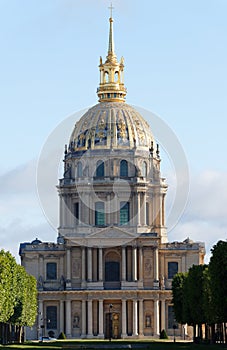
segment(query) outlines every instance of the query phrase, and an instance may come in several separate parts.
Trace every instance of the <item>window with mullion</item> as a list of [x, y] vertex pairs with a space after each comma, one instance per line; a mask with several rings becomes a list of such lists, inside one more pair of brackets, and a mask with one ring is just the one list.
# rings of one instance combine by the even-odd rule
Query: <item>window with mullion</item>
[[105, 217], [104, 206], [104, 202], [96, 202], [95, 205], [95, 225], [97, 226], [101, 226], [105, 225]]
[[121, 202], [120, 205], [120, 225], [127, 225], [129, 221], [130, 217], [129, 216], [129, 203], [127, 202]]

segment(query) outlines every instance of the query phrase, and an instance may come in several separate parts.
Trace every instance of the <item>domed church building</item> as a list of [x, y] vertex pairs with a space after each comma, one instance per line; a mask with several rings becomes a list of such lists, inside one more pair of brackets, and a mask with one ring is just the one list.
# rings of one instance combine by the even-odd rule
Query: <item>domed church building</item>
[[203, 263], [205, 252], [204, 243], [194, 243], [188, 239], [183, 242], [168, 243], [167, 231], [165, 221], [165, 200], [168, 186], [160, 173], [160, 160], [159, 147], [148, 124], [136, 110], [125, 102], [126, 90], [124, 83], [124, 59], [118, 60], [115, 53], [113, 35], [113, 22], [112, 14], [110, 19], [108, 55], [104, 61], [100, 57], [100, 82], [97, 92], [99, 102], [85, 113], [76, 123], [68, 144], [65, 149], [64, 162], [64, 174], [57, 187], [59, 195], [60, 213], [57, 243], [43, 242], [37, 239], [29, 243], [21, 243], [20, 248], [21, 261], [26, 270], [37, 278], [38, 294], [38, 313], [36, 325], [31, 329], [27, 329], [27, 339], [33, 339], [43, 336], [57, 337], [63, 331], [68, 338], [130, 338], [159, 337], [160, 331], [165, 329], [168, 335], [183, 336], [188, 329], [175, 322], [172, 303], [171, 286], [173, 275], [178, 272], [186, 272], [191, 265]]

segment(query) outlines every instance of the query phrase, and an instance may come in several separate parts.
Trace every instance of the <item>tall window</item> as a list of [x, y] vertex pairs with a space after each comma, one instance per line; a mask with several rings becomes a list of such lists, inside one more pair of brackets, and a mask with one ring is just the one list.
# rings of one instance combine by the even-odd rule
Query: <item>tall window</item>
[[124, 177], [128, 177], [128, 162], [125, 160], [121, 160], [120, 165], [120, 176]]
[[100, 160], [97, 162], [96, 169], [96, 177], [104, 177], [105, 173], [104, 172], [104, 162]]
[[57, 278], [57, 264], [53, 262], [51, 262], [46, 264], [46, 279], [49, 280], [56, 280]]
[[168, 279], [172, 279], [177, 272], [178, 274], [178, 262], [168, 262]]
[[55, 306], [47, 306], [46, 311], [46, 328], [49, 329], [57, 329], [57, 307]]
[[130, 219], [129, 207], [129, 203], [127, 202], [120, 202], [120, 225], [123, 225], [128, 224], [128, 223]]
[[147, 163], [144, 161], [142, 164], [142, 176], [145, 177], [147, 176]]
[[169, 305], [168, 308], [168, 329], [173, 329], [174, 324], [176, 327], [177, 329], [178, 327], [178, 325], [176, 321], [175, 322], [175, 317], [174, 310], [172, 305]]
[[97, 226], [101, 226], [105, 225], [105, 217], [104, 206], [104, 202], [96, 202], [95, 205], [95, 225]]
[[77, 177], [82, 177], [82, 164], [83, 163], [79, 162], [77, 164]]
[[120, 263], [115, 261], [109, 261], [105, 262], [105, 281], [120, 281]]
[[79, 218], [79, 203], [77, 202], [75, 203], [74, 204], [74, 211], [75, 223], [78, 224]]
[[146, 203], [146, 225], [149, 225], [149, 203]]

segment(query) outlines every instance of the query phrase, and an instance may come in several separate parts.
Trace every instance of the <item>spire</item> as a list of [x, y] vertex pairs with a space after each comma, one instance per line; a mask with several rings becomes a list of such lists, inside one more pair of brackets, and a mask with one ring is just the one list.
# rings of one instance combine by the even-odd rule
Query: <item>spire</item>
[[109, 24], [110, 22], [109, 33], [108, 53], [104, 64], [102, 60], [102, 57], [100, 57], [100, 63], [99, 67], [100, 71], [100, 82], [98, 90], [97, 88], [97, 93], [99, 98], [99, 102], [125, 102], [126, 89], [124, 86], [123, 78], [124, 64], [124, 60], [122, 56], [119, 64], [117, 57], [114, 50], [113, 27], [113, 22], [112, 13], [113, 7], [111, 2], [111, 6], [109, 8], [111, 12], [110, 13]]
[[108, 51], [108, 55], [112, 54], [113, 56], [114, 52], [114, 46], [113, 31], [113, 20], [111, 16], [109, 19], [110, 24], [109, 35], [109, 42]]
[[108, 56], [112, 56], [115, 55], [114, 50], [114, 46], [113, 29], [113, 23], [112, 12], [114, 8], [111, 2], [111, 6], [109, 7], [110, 11], [110, 16], [109, 20], [110, 24], [109, 31], [109, 41], [108, 52]]

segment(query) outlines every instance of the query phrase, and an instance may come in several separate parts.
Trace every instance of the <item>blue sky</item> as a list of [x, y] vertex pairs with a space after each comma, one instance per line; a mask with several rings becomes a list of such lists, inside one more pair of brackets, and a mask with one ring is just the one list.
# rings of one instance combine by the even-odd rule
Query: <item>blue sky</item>
[[[195, 240], [202, 240], [206, 242], [208, 254], [211, 246], [220, 239], [226, 239], [227, 215], [227, 195], [225, 180], [227, 172], [226, 152], [227, 86], [227, 0], [174, 0], [146, 1], [113, 0], [114, 12], [114, 32], [116, 52], [119, 58], [123, 55], [125, 59], [125, 84], [128, 90], [127, 103], [142, 107], [159, 115], [171, 128], [177, 136], [186, 154], [190, 171], [190, 188], [189, 199], [185, 212], [177, 226], [169, 234], [169, 240], [182, 240], [189, 236]], [[44, 240], [56, 240], [57, 233], [47, 224], [38, 201], [36, 191], [36, 165], [39, 153], [48, 136], [60, 122], [73, 113], [97, 103], [96, 91], [99, 81], [99, 55], [106, 56], [108, 40], [108, 22], [110, 2], [105, 0], [21, 0], [0, 0], [0, 42], [1, 46], [0, 67], [1, 162], [0, 169], [0, 247], [11, 250], [16, 255], [20, 241], [30, 241], [37, 236]], [[168, 168], [163, 164], [163, 174], [171, 179]]]

